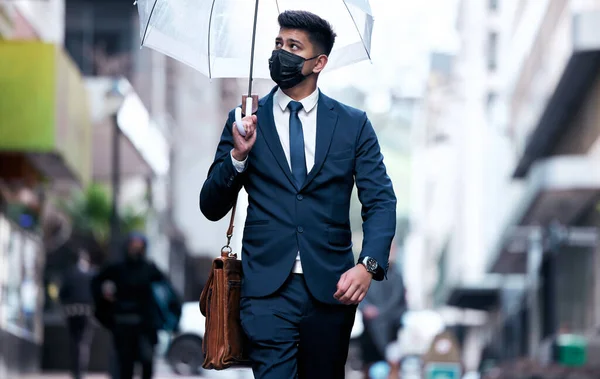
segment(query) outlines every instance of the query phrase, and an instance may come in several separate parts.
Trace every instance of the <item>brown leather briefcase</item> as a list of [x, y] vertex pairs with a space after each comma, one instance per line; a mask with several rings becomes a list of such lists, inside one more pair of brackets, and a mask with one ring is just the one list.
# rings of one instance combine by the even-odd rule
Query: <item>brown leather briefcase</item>
[[205, 317], [205, 333], [203, 342], [204, 360], [202, 367], [206, 369], [222, 370], [234, 366], [250, 366], [251, 363], [247, 356], [246, 337], [241, 327], [240, 320], [240, 306], [242, 271], [242, 264], [230, 247], [236, 206], [234, 205], [227, 234], [227, 245], [222, 248], [220, 257], [216, 258], [213, 262], [207, 283], [204, 287], [200, 299], [200, 311]]

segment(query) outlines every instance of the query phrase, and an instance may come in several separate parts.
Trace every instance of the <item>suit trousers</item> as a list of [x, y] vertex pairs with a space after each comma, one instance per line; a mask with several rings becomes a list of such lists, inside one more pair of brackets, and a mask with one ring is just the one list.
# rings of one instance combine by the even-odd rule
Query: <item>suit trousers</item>
[[345, 375], [345, 365], [347, 360], [350, 337], [356, 313], [356, 306], [324, 304], [318, 301], [310, 294], [302, 274], [291, 274], [282, 287], [270, 296], [257, 298], [243, 297], [241, 301], [241, 323], [249, 341], [249, 354], [253, 363], [252, 367], [255, 379], [343, 379]]

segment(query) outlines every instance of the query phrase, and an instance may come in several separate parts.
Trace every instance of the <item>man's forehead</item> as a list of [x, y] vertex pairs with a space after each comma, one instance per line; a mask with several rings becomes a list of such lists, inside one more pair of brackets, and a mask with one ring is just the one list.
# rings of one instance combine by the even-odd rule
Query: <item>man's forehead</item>
[[304, 43], [308, 43], [309, 41], [308, 35], [305, 31], [297, 29], [291, 29], [284, 28], [280, 29], [279, 34], [277, 38], [279, 38], [285, 41], [288, 40], [295, 40]]

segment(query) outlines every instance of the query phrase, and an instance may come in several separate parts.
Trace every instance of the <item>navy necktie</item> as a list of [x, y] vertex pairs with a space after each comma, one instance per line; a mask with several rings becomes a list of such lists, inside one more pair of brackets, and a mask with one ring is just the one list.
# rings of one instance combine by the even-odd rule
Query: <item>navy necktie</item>
[[307, 173], [305, 154], [304, 138], [302, 124], [298, 115], [298, 111], [303, 108], [302, 102], [290, 101], [288, 107], [290, 110], [289, 126], [290, 136], [290, 157], [292, 174], [298, 188], [300, 188], [306, 179]]

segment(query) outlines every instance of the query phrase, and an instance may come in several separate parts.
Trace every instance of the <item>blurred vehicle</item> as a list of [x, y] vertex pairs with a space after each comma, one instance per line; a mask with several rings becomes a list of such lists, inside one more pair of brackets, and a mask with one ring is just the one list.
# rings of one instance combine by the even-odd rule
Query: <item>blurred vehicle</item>
[[[174, 373], [184, 376], [200, 375], [204, 357], [202, 349], [202, 345], [205, 329], [205, 317], [200, 313], [198, 301], [193, 302], [187, 302], [183, 304], [181, 317], [179, 325], [179, 331], [170, 341], [166, 349], [165, 357], [168, 364]], [[362, 314], [358, 310], [351, 334], [351, 352], [353, 346], [357, 345], [356, 339], [362, 334], [363, 330]], [[347, 362], [351, 365], [355, 364], [354, 358], [350, 352]]]
[[165, 354], [166, 360], [173, 372], [179, 375], [199, 375], [204, 358], [202, 349], [202, 345], [205, 329], [205, 318], [200, 312], [198, 302], [187, 302], [182, 305], [182, 312], [179, 325], [179, 332], [173, 337], [169, 343]]

